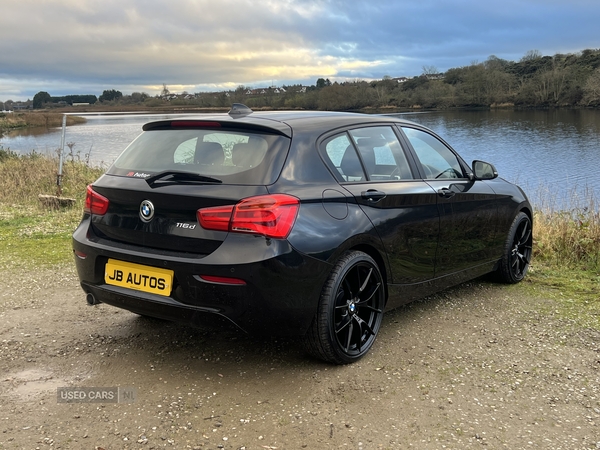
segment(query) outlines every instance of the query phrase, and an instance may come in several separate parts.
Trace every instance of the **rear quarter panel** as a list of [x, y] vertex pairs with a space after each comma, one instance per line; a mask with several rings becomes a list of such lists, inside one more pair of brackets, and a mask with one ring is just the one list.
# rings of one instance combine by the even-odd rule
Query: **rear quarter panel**
[[297, 250], [313, 257], [333, 263], [348, 249], [358, 245], [370, 245], [383, 255], [385, 255], [380, 239], [371, 222], [356, 202], [338, 183], [319, 156], [316, 145], [319, 131], [306, 130], [295, 134], [283, 171], [276, 183], [268, 187], [270, 193], [288, 193], [301, 199], [301, 205], [296, 222], [288, 240]]

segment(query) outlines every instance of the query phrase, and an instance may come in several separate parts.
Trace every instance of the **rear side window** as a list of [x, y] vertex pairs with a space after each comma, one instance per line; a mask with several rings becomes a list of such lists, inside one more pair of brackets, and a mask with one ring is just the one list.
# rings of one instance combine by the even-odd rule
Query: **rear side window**
[[334, 167], [341, 181], [351, 182], [356, 181], [395, 181], [413, 179], [412, 173], [403, 150], [392, 128], [388, 126], [379, 126], [353, 129], [325, 140], [322, 145], [323, 153], [330, 165]]
[[125, 149], [107, 173], [118, 175], [132, 176], [131, 173], [152, 174], [168, 170], [179, 170], [221, 179], [224, 183], [235, 184], [265, 185], [274, 183], [281, 171], [290, 143], [288, 138], [273, 134], [257, 133], [252, 131], [221, 129], [160, 129], [145, 131]]

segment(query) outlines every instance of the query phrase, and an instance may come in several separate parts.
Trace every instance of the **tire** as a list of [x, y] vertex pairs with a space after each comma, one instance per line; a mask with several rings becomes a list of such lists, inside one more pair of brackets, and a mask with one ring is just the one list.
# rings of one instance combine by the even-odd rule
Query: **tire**
[[385, 288], [380, 271], [375, 261], [368, 255], [359, 251], [353, 251], [344, 254], [337, 262], [322, 290], [317, 313], [304, 339], [304, 347], [312, 356], [334, 364], [346, 364], [354, 362], [363, 357], [371, 348], [376, 338], [382, 322], [385, 299]]
[[513, 221], [509, 230], [501, 261], [496, 273], [498, 281], [505, 283], [512, 284], [520, 282], [526, 275], [531, 260], [532, 252], [532, 223], [529, 217], [525, 213], [520, 212]]

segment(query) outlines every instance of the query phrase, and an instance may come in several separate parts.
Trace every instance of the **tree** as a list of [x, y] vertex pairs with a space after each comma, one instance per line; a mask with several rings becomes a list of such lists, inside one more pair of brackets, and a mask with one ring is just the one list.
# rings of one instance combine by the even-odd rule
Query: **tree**
[[231, 101], [235, 103], [244, 103], [244, 102], [246, 98], [246, 93], [249, 89], [243, 85], [239, 85], [232, 94]]
[[122, 97], [123, 95], [120, 91], [112, 89], [113, 90], [104, 90], [102, 95], [99, 97], [99, 101], [103, 102], [105, 101], [109, 101], [116, 100]]
[[430, 66], [423, 66], [422, 69], [422, 75], [428, 76], [429, 75], [435, 75], [439, 74], [439, 71], [437, 67], [432, 65], [428, 65]]
[[507, 66], [509, 65], [509, 61], [499, 58], [494, 55], [492, 55], [488, 57], [488, 58], [484, 63], [484, 67], [488, 70], [505, 71]]
[[78, 103], [84, 103], [95, 104], [98, 100], [97, 96], [90, 94], [86, 95], [69, 95], [61, 97], [53, 97], [52, 100], [54, 102], [64, 101], [69, 104]]
[[319, 78], [316, 83], [316, 87], [319, 89], [329, 86], [331, 86], [331, 83], [329, 79], [327, 79]]
[[593, 73], [588, 79], [584, 87], [584, 95], [583, 102], [588, 106], [593, 104], [598, 105], [600, 104], [600, 68], [597, 68]]
[[451, 85], [456, 85], [462, 83], [467, 72], [467, 69], [463, 67], [458, 68], [452, 68], [445, 72], [444, 82]]
[[51, 96], [47, 92], [41, 91], [36, 94], [35, 95], [33, 99], [33, 107], [34, 109], [38, 109], [42, 108], [44, 104], [50, 102], [51, 100]]
[[132, 102], [136, 103], [140, 103], [145, 101], [149, 96], [149, 95], [143, 92], [142, 93], [138, 92], [133, 92], [130, 97], [131, 97]]
[[377, 99], [377, 106], [384, 106], [389, 104], [392, 92], [398, 87], [398, 83], [392, 79], [389, 75], [385, 75], [381, 81], [371, 82], [371, 87], [372, 87]]
[[163, 88], [161, 92], [161, 96], [164, 97], [169, 95], [170, 93], [170, 92], [166, 84], [164, 82], [163, 84]]
[[402, 90], [406, 91], [413, 90], [425, 84], [429, 83], [429, 81], [427, 77], [423, 75], [416, 77], [414, 77], [408, 80], [401, 85]]
[[536, 60], [542, 58], [542, 53], [538, 50], [530, 50], [526, 52], [526, 54], [521, 58], [520, 62], [527, 62]]
[[543, 72], [539, 72], [533, 80], [538, 102], [542, 104], [550, 103], [554, 104], [558, 104], [566, 87], [568, 71], [560, 60], [555, 57], [551, 68]]

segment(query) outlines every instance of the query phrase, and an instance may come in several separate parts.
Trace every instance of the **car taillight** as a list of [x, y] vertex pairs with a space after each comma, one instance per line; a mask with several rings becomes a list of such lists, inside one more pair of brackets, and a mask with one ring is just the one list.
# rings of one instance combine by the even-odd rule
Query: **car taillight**
[[271, 238], [284, 238], [288, 236], [294, 224], [300, 204], [298, 198], [284, 194], [269, 195], [246, 198], [234, 205], [206, 208], [198, 210], [197, 215], [200, 224], [204, 229], [259, 234]]
[[109, 200], [105, 197], [99, 194], [93, 190], [91, 185], [88, 185], [87, 188], [84, 210], [89, 213], [99, 215], [103, 215], [107, 212], [109, 205]]
[[200, 224], [203, 228], [209, 230], [226, 231], [230, 231], [230, 222], [234, 206], [235, 205], [228, 205], [230, 206], [213, 207], [201, 209], [197, 211], [197, 217]]

